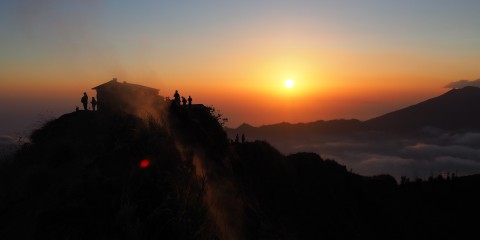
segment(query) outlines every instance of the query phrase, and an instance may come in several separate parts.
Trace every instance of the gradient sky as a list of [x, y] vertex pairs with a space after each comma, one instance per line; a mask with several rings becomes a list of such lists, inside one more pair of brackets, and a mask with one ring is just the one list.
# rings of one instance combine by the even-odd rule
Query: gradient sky
[[[183, 95], [191, 95], [196, 103], [212, 105], [229, 118], [228, 126], [235, 127], [243, 122], [258, 125], [282, 122], [307, 122], [321, 119], [356, 118], [363, 120], [433, 97], [448, 90], [443, 87], [448, 83], [462, 79], [477, 79], [480, 75], [478, 65], [480, 61], [480, 1], [409, 0], [397, 1], [380, 0], [376, 1], [261, 1], [172, 1], [168, 3], [157, 1], [83, 0], [1, 0], [0, 6], [0, 133], [24, 130], [49, 118], [73, 111], [85, 90], [91, 97], [96, 94], [90, 89], [115, 77], [120, 80], [158, 88], [161, 95], [172, 97], [175, 88]], [[286, 89], [282, 83], [289, 78], [297, 82], [294, 88]]]

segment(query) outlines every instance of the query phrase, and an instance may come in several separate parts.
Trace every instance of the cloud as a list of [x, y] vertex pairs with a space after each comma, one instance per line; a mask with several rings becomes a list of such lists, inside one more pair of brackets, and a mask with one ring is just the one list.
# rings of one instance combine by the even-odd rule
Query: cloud
[[418, 165], [418, 161], [414, 159], [399, 157], [401, 156], [385, 155], [378, 154], [372, 153], [367, 153], [360, 157], [357, 163], [353, 163], [352, 167], [354, 171], [363, 175], [371, 175], [390, 174], [400, 180], [400, 176], [409, 176], [417, 174], [411, 170], [417, 167], [415, 166]]
[[402, 152], [407, 156], [416, 158], [421, 159], [427, 159], [429, 160], [437, 158], [441, 156], [454, 156], [464, 158], [476, 159], [480, 159], [480, 150], [472, 148], [467, 146], [459, 145], [445, 145], [447, 146], [439, 145], [422, 143], [418, 143], [412, 146], [406, 146]]
[[8, 155], [16, 150], [18, 150], [17, 149], [19, 145], [19, 139], [9, 135], [7, 135], [3, 134], [5, 135], [0, 135], [0, 160], [3, 160], [4, 155]]
[[454, 173], [458, 175], [466, 175], [480, 173], [480, 132], [451, 132], [439, 129], [426, 129], [422, 134], [402, 135], [392, 135], [368, 132], [345, 135], [319, 135], [315, 137], [296, 137], [288, 139], [263, 136], [266, 140], [286, 154], [304, 151], [317, 153], [324, 158], [332, 159], [362, 175], [368, 175], [389, 174], [399, 180], [402, 175], [413, 179], [418, 177], [423, 179], [445, 173]]
[[0, 135], [0, 146], [6, 145], [10, 145], [15, 143], [15, 138], [9, 135]]
[[478, 80], [461, 80], [454, 82], [452, 82], [446, 85], [445, 87], [448, 88], [462, 88], [468, 86], [480, 87], [480, 79], [476, 79]]
[[468, 133], [458, 134], [453, 136], [453, 141], [458, 144], [467, 145], [473, 147], [480, 147], [480, 133], [466, 132]]
[[443, 156], [435, 159], [435, 162], [439, 165], [451, 166], [463, 168], [468, 169], [479, 169], [480, 167], [480, 162], [475, 160], [448, 156]]

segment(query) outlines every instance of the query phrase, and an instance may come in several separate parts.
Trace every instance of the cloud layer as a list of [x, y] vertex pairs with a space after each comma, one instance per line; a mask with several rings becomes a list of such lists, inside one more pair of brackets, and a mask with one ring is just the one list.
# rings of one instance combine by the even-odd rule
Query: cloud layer
[[468, 86], [480, 87], [480, 79], [476, 79], [478, 80], [461, 80], [453, 82], [450, 83], [445, 86], [447, 88], [462, 88]]
[[446, 173], [460, 175], [466, 175], [480, 173], [480, 132], [450, 132], [437, 129], [426, 129], [421, 135], [392, 135], [380, 133], [358, 133], [346, 135], [324, 135], [315, 137], [290, 139], [283, 141], [277, 138], [266, 139], [286, 154], [304, 151], [318, 153], [324, 158], [330, 158], [344, 165], [355, 172], [364, 175], [390, 174], [399, 180], [402, 175], [411, 178], [426, 178]]

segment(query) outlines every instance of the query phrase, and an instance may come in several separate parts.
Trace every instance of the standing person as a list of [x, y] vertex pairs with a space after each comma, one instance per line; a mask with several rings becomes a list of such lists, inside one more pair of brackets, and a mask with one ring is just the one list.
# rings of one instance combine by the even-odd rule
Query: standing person
[[93, 111], [96, 111], [97, 102], [95, 98], [96, 97], [92, 97], [92, 98], [91, 102]]
[[186, 106], [187, 101], [186, 98], [182, 96], [182, 102], [183, 106]]
[[188, 105], [191, 106], [192, 104], [192, 99], [190, 95], [188, 98]]
[[246, 139], [244, 134], [242, 134], [241, 139], [242, 143], [245, 143]]
[[176, 91], [175, 89], [174, 97], [174, 101], [176, 105], [180, 105], [180, 96], [177, 89]]
[[87, 107], [88, 105], [88, 96], [85, 91], [83, 94], [83, 98], [82, 96], [81, 101], [83, 105], [85, 111], [89, 110], [88, 109]]

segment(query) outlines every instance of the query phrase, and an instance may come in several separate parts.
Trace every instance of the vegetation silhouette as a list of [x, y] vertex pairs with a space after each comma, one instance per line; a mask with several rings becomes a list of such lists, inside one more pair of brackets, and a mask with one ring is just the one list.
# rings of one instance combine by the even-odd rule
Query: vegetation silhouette
[[390, 175], [366, 177], [348, 171], [346, 167], [313, 153], [301, 152], [285, 156], [265, 141], [230, 141], [223, 127], [224, 119], [212, 108], [197, 104], [187, 108], [178, 106], [174, 100], [165, 110], [158, 113], [161, 117], [142, 118], [128, 113], [101, 111], [78, 111], [66, 114], [47, 123], [31, 135], [29, 143], [25, 143], [14, 155], [3, 156], [0, 162], [0, 236], [5, 239], [202, 239], [415, 239], [455, 237], [460, 238], [476, 233], [474, 218], [480, 215], [479, 197], [476, 191], [480, 185], [480, 175], [446, 178], [441, 176], [425, 180], [402, 180], [399, 185]]

